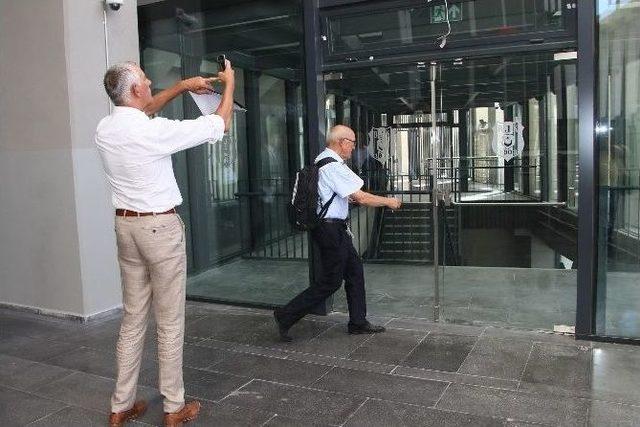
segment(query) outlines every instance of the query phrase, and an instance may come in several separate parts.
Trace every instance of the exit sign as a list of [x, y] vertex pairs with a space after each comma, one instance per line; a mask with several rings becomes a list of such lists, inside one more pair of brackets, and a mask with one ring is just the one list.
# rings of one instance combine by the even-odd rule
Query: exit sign
[[[443, 23], [447, 21], [446, 16], [446, 9], [445, 5], [439, 5], [431, 7], [430, 22], [433, 24], [439, 23]], [[451, 22], [462, 21], [462, 9], [460, 5], [455, 4], [449, 6], [449, 21]]]

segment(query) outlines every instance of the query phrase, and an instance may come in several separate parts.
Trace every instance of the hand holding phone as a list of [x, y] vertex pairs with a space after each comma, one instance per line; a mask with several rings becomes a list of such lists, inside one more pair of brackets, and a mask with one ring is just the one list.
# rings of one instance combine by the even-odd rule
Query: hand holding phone
[[219, 71], [224, 71], [226, 68], [226, 56], [223, 54], [219, 55], [218, 54], [217, 61]]

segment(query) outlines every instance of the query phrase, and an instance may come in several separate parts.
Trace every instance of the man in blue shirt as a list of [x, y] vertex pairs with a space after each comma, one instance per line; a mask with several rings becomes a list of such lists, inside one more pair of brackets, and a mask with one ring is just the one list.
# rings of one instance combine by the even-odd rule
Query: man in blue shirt
[[335, 192], [336, 196], [329, 207], [326, 216], [310, 234], [318, 249], [322, 267], [314, 284], [299, 294], [283, 307], [275, 310], [274, 315], [279, 328], [280, 338], [284, 341], [291, 341], [288, 331], [295, 323], [308, 314], [318, 305], [340, 288], [344, 279], [350, 319], [347, 327], [350, 334], [371, 334], [385, 331], [384, 327], [370, 324], [366, 318], [366, 304], [364, 276], [362, 262], [353, 244], [351, 235], [348, 229], [348, 205], [350, 201], [362, 205], [372, 207], [386, 207], [396, 210], [402, 205], [399, 199], [376, 196], [361, 190], [364, 182], [343, 162], [351, 157], [356, 143], [355, 133], [348, 127], [339, 124], [330, 130], [327, 140], [327, 148], [315, 158], [315, 163], [326, 157], [331, 157], [337, 160], [319, 168], [318, 193], [323, 205], [327, 203]]

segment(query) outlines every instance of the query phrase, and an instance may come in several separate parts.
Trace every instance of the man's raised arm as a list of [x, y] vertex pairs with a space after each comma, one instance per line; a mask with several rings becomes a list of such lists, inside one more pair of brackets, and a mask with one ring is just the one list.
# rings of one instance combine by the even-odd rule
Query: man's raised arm
[[230, 128], [234, 104], [233, 98], [235, 85], [235, 76], [229, 60], [225, 60], [225, 67], [224, 71], [218, 73], [218, 80], [224, 84], [224, 88], [221, 102], [216, 111], [215, 114], [220, 116], [224, 120], [225, 126], [225, 132], [227, 132]]
[[154, 95], [152, 101], [144, 107], [144, 112], [148, 115], [153, 115], [162, 109], [169, 102], [179, 95], [186, 91], [190, 91], [195, 93], [202, 94], [211, 93], [213, 89], [212, 83], [219, 79], [216, 77], [212, 77], [208, 78], [198, 76], [180, 81], [173, 86]]

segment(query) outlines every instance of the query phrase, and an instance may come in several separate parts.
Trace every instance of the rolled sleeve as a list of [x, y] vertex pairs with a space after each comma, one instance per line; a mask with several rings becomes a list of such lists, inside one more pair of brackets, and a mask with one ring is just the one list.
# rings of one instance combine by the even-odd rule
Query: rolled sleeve
[[171, 120], [164, 118], [155, 118], [150, 121], [155, 130], [156, 138], [158, 142], [155, 148], [159, 154], [168, 155], [200, 145], [206, 142], [216, 142], [223, 138], [225, 129], [225, 125], [224, 120], [219, 116], [214, 114], [202, 116], [192, 120]]
[[343, 164], [333, 163], [335, 164], [330, 164], [321, 169], [321, 173], [323, 173], [328, 187], [340, 197], [344, 198], [358, 191], [364, 184], [363, 180], [359, 177], [347, 166]]

